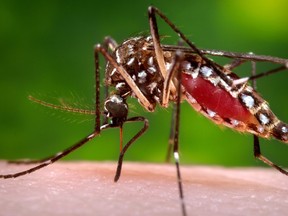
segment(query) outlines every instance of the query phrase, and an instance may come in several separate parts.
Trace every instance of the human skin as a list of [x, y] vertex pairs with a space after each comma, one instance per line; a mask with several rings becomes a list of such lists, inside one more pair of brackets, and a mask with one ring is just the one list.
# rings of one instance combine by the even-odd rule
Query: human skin
[[[120, 180], [116, 183], [113, 182], [116, 166], [116, 162], [58, 162], [34, 173], [13, 179], [0, 179], [0, 215], [6, 216], [57, 215], [82, 216], [91, 215], [95, 216], [108, 215], [134, 215], [167, 215], [181, 215], [181, 211], [176, 178], [176, 171], [173, 164], [149, 164], [125, 162]], [[185, 201], [188, 215], [222, 215], [287, 215], [288, 209], [288, 177], [271, 168], [230, 168], [203, 166], [181, 166], [181, 172], [183, 181]], [[0, 161], [1, 174], [16, 172], [28, 167], [27, 165], [11, 165]]]

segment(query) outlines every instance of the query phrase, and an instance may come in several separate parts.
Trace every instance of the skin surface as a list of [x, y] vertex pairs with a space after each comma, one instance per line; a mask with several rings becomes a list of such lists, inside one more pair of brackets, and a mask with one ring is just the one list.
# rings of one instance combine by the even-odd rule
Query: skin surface
[[[0, 204], [1, 214], [6, 216], [57, 215], [95, 215], [99, 216], [104, 215], [162, 215], [181, 215], [175, 168], [173, 164], [162, 164], [124, 163], [122, 175], [118, 183], [114, 183], [113, 179], [116, 167], [116, 162], [107, 162], [103, 163], [93, 162], [58, 162], [35, 173], [14, 179], [0, 179], [0, 192], [1, 200]], [[230, 168], [199, 166], [182, 166], [181, 170], [184, 186], [184, 192], [188, 215], [256, 215], [287, 215], [288, 207], [288, 178], [273, 169], [267, 168]], [[29, 167], [25, 165], [8, 165], [4, 162], [0, 162], [1, 173], [15, 172]]]

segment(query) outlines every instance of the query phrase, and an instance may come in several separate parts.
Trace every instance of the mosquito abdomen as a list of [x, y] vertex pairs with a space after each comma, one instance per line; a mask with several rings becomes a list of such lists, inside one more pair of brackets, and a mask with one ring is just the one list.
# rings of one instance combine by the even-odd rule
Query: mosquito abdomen
[[223, 118], [228, 118], [233, 119], [244, 122], [255, 122], [254, 116], [242, 105], [238, 99], [233, 97], [226, 91], [218, 86], [214, 85], [207, 80], [200, 77], [193, 79], [188, 74], [182, 73], [182, 84], [187, 92], [203, 107], [209, 112], [213, 111]]
[[[241, 86], [237, 87], [229, 85], [215, 75], [212, 69], [202, 65], [199, 70], [199, 74], [195, 74], [196, 69], [193, 71], [184, 71], [182, 74], [182, 84], [185, 90], [187, 101], [195, 108], [197, 104], [199, 108], [197, 111], [213, 121], [217, 124], [221, 124], [242, 132], [248, 132], [264, 138], [273, 137], [283, 142], [288, 143], [288, 124], [285, 123], [279, 120], [271, 110], [268, 104], [252, 87], [245, 83]], [[231, 72], [229, 75], [233, 75]]]

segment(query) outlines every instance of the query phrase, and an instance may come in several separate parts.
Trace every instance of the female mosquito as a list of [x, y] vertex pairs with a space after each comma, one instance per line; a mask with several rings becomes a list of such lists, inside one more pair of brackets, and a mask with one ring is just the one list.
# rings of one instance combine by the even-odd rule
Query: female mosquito
[[[178, 146], [180, 105], [181, 101], [185, 100], [196, 110], [217, 124], [224, 125], [238, 131], [251, 133], [254, 137], [254, 156], [270, 166], [274, 167], [282, 173], [288, 176], [288, 172], [284, 170], [261, 154], [259, 141], [259, 137], [267, 138], [272, 137], [286, 143], [288, 142], [288, 125], [279, 120], [273, 113], [266, 102], [247, 82], [288, 68], [288, 60], [275, 57], [211, 50], [200, 50], [158, 9], [151, 6], [148, 11], [150, 31], [151, 35], [129, 38], [119, 45], [111, 37], [106, 37], [103, 44], [97, 44], [94, 49], [96, 94], [95, 111], [90, 111], [55, 105], [30, 97], [33, 101], [52, 108], [75, 112], [91, 113], [95, 115], [95, 127], [91, 133], [69, 148], [53, 156], [36, 161], [18, 161], [18, 163], [32, 163], [39, 162], [40, 164], [27, 170], [11, 174], [0, 175], [0, 178], [13, 178], [28, 174], [55, 162], [83, 145], [100, 134], [102, 130], [118, 127], [120, 131], [120, 151], [117, 168], [114, 180], [116, 182], [120, 177], [124, 155], [128, 149], [148, 128], [148, 121], [144, 116], [128, 117], [129, 108], [126, 99], [131, 96], [138, 99], [139, 103], [149, 112], [153, 112], [156, 106], [168, 107], [170, 102], [174, 104], [170, 137], [170, 149], [173, 149], [173, 156], [175, 161], [177, 174], [179, 193], [181, 203], [182, 215], [186, 215], [186, 208], [184, 200], [183, 189], [179, 164]], [[254, 62], [264, 61], [279, 64], [278, 68], [256, 75], [240, 78], [232, 72], [232, 69], [247, 61]], [[189, 47], [166, 45], [161, 45], [157, 25], [156, 16], [158, 16], [170, 26]], [[130, 122], [143, 122], [143, 127], [126, 144], [122, 146], [122, 129], [124, 124]], [[100, 108], [100, 81], [99, 54], [103, 55], [107, 61], [105, 72], [106, 98], [103, 109]], [[222, 66], [212, 61], [206, 55], [219, 56], [235, 59], [230, 65]], [[100, 119], [101, 115], [105, 115], [102, 124]], [[108, 90], [110, 86], [114, 89], [110, 94]]]

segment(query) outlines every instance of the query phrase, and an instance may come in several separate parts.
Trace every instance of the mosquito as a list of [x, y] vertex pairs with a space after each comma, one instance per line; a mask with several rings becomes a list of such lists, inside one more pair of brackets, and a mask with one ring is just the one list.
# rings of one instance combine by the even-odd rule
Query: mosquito
[[[92, 132], [75, 144], [56, 155], [35, 161], [16, 161], [16, 163], [39, 163], [39, 165], [17, 173], [0, 175], [0, 178], [14, 178], [31, 173], [57, 161], [96, 137], [104, 130], [111, 128], [120, 128], [120, 153], [118, 159], [118, 163], [114, 179], [115, 183], [119, 180], [121, 173], [123, 160], [126, 152], [135, 141], [146, 132], [149, 126], [149, 120], [142, 116], [128, 117], [129, 108], [126, 99], [133, 96], [148, 112], [153, 112], [157, 105], [166, 108], [172, 103], [173, 107], [168, 155], [173, 154], [176, 167], [176, 171], [182, 215], [187, 215], [179, 162], [179, 144], [178, 140], [179, 134], [180, 104], [184, 99], [196, 110], [215, 123], [229, 127], [237, 131], [246, 132], [253, 134], [254, 140], [254, 156], [275, 169], [288, 176], [288, 172], [277, 165], [261, 154], [259, 137], [266, 138], [272, 137], [288, 144], [288, 125], [277, 118], [270, 109], [268, 103], [256, 92], [254, 84], [250, 85], [248, 81], [254, 81], [258, 78], [288, 69], [288, 59], [243, 53], [199, 49], [157, 8], [150, 6], [148, 12], [150, 35], [129, 38], [119, 45], [111, 37], [106, 37], [103, 44], [97, 44], [94, 48], [95, 78], [95, 110], [89, 111], [52, 104], [30, 97], [33, 101], [52, 108], [75, 112], [91, 113], [95, 115], [95, 125]], [[157, 16], [165, 22], [180, 38], [187, 46], [161, 45], [157, 22]], [[100, 80], [99, 55], [103, 55], [106, 60], [105, 77], [106, 93], [103, 110], [100, 106]], [[143, 122], [142, 127], [124, 146], [122, 136], [124, 123]], [[253, 74], [249, 77], [240, 78], [231, 70], [248, 61], [252, 62]], [[256, 75], [255, 63], [264, 61], [281, 65], [273, 69]], [[221, 66], [206, 56], [219, 56], [233, 59], [229, 65]], [[105, 117], [101, 121], [101, 116]]]

